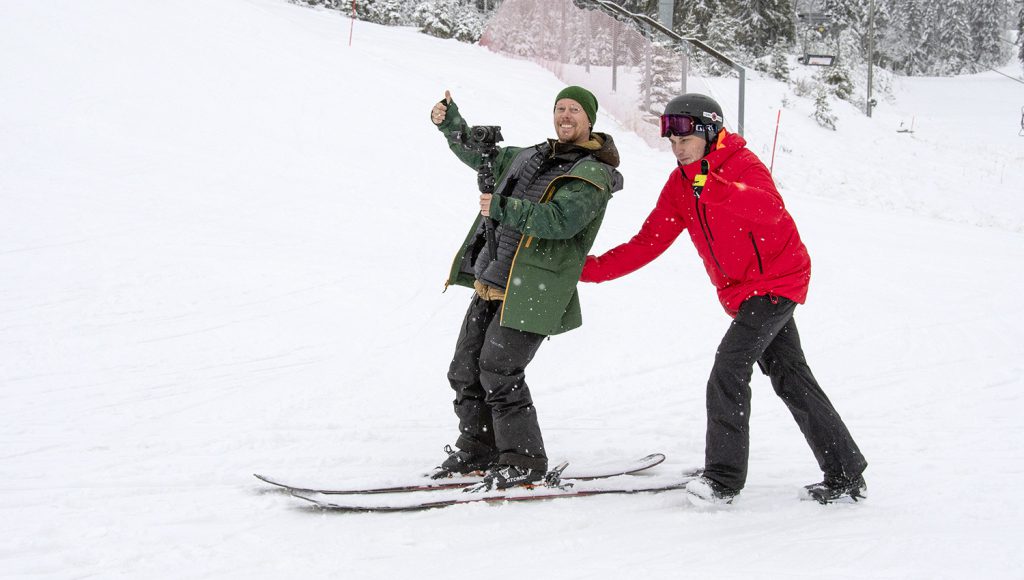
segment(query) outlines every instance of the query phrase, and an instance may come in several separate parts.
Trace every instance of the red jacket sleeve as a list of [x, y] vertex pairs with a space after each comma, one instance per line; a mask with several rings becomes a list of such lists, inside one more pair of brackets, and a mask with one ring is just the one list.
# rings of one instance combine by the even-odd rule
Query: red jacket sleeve
[[654, 260], [666, 250], [686, 227], [683, 215], [677, 211], [675, 204], [679, 196], [678, 187], [682, 180], [670, 178], [663, 188], [655, 207], [649, 215], [640, 230], [631, 240], [608, 251], [599, 257], [588, 256], [580, 279], [584, 282], [602, 282], [618, 278], [635, 271]]

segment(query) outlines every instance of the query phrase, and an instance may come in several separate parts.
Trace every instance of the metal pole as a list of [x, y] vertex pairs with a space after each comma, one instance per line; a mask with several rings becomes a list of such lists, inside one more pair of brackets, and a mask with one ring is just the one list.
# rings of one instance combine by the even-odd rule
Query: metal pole
[[619, 22], [613, 22], [612, 25], [613, 33], [612, 62], [612, 91], [613, 93], [617, 91], [617, 72], [618, 56], [619, 34]]
[[674, 0], [659, 0], [659, 21], [667, 28], [671, 29], [673, 25], [673, 20]]
[[737, 133], [742, 136], [744, 131], [745, 107], [745, 88], [746, 72], [745, 68], [739, 67], [739, 106], [737, 126]]
[[866, 113], [869, 118], [872, 117], [873, 66], [874, 36], [874, 17], [875, 1], [871, 0], [869, 5], [868, 42], [868, 59], [867, 82], [867, 90]]
[[774, 138], [773, 139], [773, 143], [771, 161], [769, 172], [772, 173], [773, 171], [774, 161], [776, 149], [778, 132], [781, 115], [781, 109], [779, 109], [777, 115], [777, 119]]
[[585, 48], [586, 52], [585, 59], [585, 72], [589, 74], [591, 65], [591, 38], [594, 34], [591, 14], [593, 12], [588, 10], [586, 13], [586, 31]]
[[645, 113], [650, 112], [651, 104], [651, 95], [653, 80], [652, 70], [654, 46], [653, 41], [648, 43], [644, 55], [644, 92], [643, 109]]
[[559, 63], [568, 63], [567, 48], [566, 12], [566, 3], [561, 3], [561, 15], [560, 19], [561, 23], [561, 35], [559, 47]]
[[689, 54], [690, 50], [688, 45], [685, 44], [681, 46], [682, 51], [681, 58], [681, 77], [680, 88], [681, 94], [687, 94], [687, 85], [689, 65]]
[[351, 4], [352, 12], [350, 24], [350, 32], [349, 45], [351, 48], [352, 44], [353, 33], [354, 27], [354, 23], [356, 19], [356, 0], [352, 0], [352, 6]]
[[[673, 26], [674, 12], [674, 0], [659, 0], [659, 22], [671, 31]], [[688, 59], [688, 46], [684, 44], [680, 46], [683, 49], [681, 55], [681, 84], [680, 89], [682, 94], [686, 94], [688, 70], [689, 66]]]

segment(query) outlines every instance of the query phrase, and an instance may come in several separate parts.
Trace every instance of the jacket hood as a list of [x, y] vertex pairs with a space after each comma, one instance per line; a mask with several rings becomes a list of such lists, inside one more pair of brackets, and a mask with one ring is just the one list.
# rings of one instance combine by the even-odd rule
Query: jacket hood
[[682, 170], [684, 175], [691, 177], [700, 173], [702, 162], [706, 160], [711, 170], [718, 168], [728, 159], [737, 152], [746, 147], [746, 142], [744, 138], [738, 134], [728, 133], [723, 129], [714, 146], [713, 150], [701, 159], [684, 166], [677, 163]]
[[568, 143], [562, 143], [554, 139], [548, 140], [553, 155], [568, 151], [574, 148], [582, 148], [593, 154], [594, 158], [612, 167], [618, 167], [620, 163], [620, 157], [611, 135], [592, 131], [590, 140], [580, 145]]

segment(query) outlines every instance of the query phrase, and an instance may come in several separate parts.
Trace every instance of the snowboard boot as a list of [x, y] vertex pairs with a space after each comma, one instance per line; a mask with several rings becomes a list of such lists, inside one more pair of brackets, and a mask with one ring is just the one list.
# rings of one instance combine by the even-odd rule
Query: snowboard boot
[[463, 450], [455, 450], [449, 445], [444, 448], [449, 457], [429, 474], [431, 479], [441, 479], [451, 477], [455, 475], [462, 475], [485, 471], [492, 466], [497, 457], [497, 452], [485, 455], [476, 454]]
[[843, 477], [835, 477], [826, 475], [824, 481], [804, 487], [800, 494], [801, 499], [817, 501], [822, 504], [837, 503], [853, 503], [867, 498], [867, 488], [866, 483], [862, 475], [850, 479]]
[[733, 490], [725, 487], [715, 481], [701, 475], [686, 484], [685, 489], [687, 493], [687, 497], [691, 503], [697, 506], [702, 507], [731, 504], [735, 498], [739, 494], [739, 490]]
[[491, 467], [481, 483], [465, 489], [464, 491], [473, 492], [503, 490], [515, 487], [531, 487], [544, 481], [546, 475], [544, 471], [513, 465], [500, 465]]

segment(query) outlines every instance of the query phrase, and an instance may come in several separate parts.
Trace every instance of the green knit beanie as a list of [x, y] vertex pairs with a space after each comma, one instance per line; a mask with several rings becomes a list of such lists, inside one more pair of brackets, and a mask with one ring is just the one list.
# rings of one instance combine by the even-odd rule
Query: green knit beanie
[[568, 98], [573, 100], [580, 104], [580, 105], [586, 113], [592, 126], [596, 121], [596, 114], [598, 110], [598, 103], [596, 98], [590, 91], [578, 86], [569, 86], [557, 94], [555, 103], [564, 98]]

